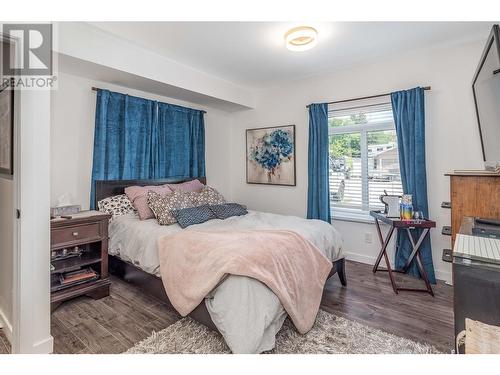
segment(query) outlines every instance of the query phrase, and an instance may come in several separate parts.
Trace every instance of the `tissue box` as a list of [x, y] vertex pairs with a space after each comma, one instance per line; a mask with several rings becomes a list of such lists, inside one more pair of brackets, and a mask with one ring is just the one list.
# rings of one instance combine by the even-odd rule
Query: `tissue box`
[[67, 206], [63, 206], [51, 207], [51, 217], [64, 216], [68, 216], [79, 213], [81, 209], [81, 205], [65, 205]]

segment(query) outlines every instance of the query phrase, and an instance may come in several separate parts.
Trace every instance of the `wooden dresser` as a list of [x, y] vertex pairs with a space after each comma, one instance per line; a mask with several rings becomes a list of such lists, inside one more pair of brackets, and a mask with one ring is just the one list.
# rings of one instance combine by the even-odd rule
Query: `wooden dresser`
[[452, 246], [453, 247], [456, 235], [459, 231], [464, 216], [500, 219], [500, 175], [496, 174], [484, 174], [480, 172], [476, 173], [450, 173], [445, 175], [450, 176], [451, 214], [451, 224]]
[[[51, 220], [51, 306], [52, 310], [64, 301], [82, 295], [87, 295], [96, 299], [109, 295], [110, 280], [108, 274], [108, 223], [111, 216], [95, 211], [85, 211], [74, 215], [69, 219], [58, 218]], [[97, 273], [97, 278], [92, 280], [66, 286], [60, 286], [60, 276], [87, 268]], [[77, 251], [79, 255], [56, 260], [54, 257], [62, 252], [70, 252]]]

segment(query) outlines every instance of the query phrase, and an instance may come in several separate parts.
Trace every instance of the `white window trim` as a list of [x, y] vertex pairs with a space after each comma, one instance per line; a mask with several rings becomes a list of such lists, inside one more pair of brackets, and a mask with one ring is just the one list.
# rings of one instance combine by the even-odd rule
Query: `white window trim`
[[[358, 209], [345, 207], [331, 206], [330, 210], [331, 212], [332, 221], [336, 220], [357, 222], [373, 224], [375, 222], [369, 213], [369, 208], [367, 205], [369, 200], [368, 179], [368, 156], [367, 133], [373, 131], [395, 130], [395, 125], [393, 121], [368, 124], [360, 124], [337, 127], [329, 127], [329, 136], [352, 133], [361, 133], [360, 143], [361, 148], [362, 170], [362, 208]], [[329, 115], [336, 110], [330, 107], [329, 110]], [[381, 105], [386, 103], [377, 103]]]
[[367, 132], [376, 131], [391, 130], [395, 130], [394, 122], [386, 122], [382, 123], [353, 125], [337, 127], [329, 127], [329, 135], [334, 135], [352, 133], [356, 133], [364, 130]]
[[341, 207], [332, 207], [330, 211], [331, 211], [331, 215], [332, 221], [338, 220], [341, 221], [359, 222], [363, 223], [374, 224], [374, 219], [370, 216], [369, 211], [362, 211], [358, 209], [353, 209]]

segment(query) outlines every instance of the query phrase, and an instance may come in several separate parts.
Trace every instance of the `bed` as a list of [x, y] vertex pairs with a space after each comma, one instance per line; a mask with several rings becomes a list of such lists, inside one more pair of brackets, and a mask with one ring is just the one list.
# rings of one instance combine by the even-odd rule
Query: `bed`
[[[171, 305], [160, 276], [158, 256], [156, 245], [158, 238], [181, 231], [197, 229], [212, 231], [222, 230], [228, 228], [259, 230], [264, 229], [285, 229], [295, 231], [321, 249], [332, 262], [333, 266], [328, 278], [337, 273], [343, 286], [346, 286], [345, 264], [342, 252], [341, 238], [335, 230], [327, 223], [290, 216], [277, 215], [249, 210], [248, 215], [221, 220], [217, 219], [183, 229], [176, 224], [169, 226], [160, 226], [155, 219], [140, 221], [133, 213], [117, 217], [109, 224], [109, 265], [111, 273], [136, 286]], [[233, 351], [242, 353], [263, 351], [273, 348], [275, 334], [281, 327], [286, 315], [276, 296], [261, 283], [246, 277], [230, 275], [201, 303], [188, 316], [222, 334]], [[132, 180], [96, 181], [96, 202], [104, 198], [124, 193], [125, 187], [168, 184], [185, 182], [192, 179], [163, 179], [159, 180]], [[259, 321], [266, 327], [251, 332], [243, 330], [245, 324], [236, 319]], [[201, 183], [206, 184], [205, 178], [198, 178]]]

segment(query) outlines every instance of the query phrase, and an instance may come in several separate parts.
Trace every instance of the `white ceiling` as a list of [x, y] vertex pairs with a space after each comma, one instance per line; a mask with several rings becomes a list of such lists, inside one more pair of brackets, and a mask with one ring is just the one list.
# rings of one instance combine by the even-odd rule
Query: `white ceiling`
[[492, 23], [478, 22], [363, 22], [304, 23], [315, 28], [319, 31], [319, 45], [312, 50], [303, 52], [292, 52], [285, 49], [283, 36], [287, 30], [302, 23], [266, 22], [93, 22], [92, 25], [156, 52], [168, 58], [209, 74], [249, 88], [262, 88], [277, 85], [281, 83], [331, 71], [398, 53], [451, 43], [484, 39], [488, 36]]

